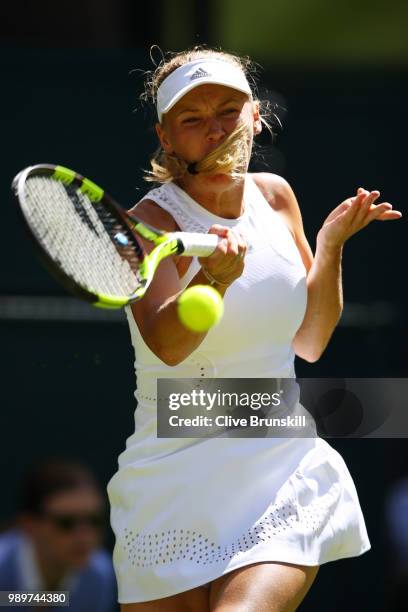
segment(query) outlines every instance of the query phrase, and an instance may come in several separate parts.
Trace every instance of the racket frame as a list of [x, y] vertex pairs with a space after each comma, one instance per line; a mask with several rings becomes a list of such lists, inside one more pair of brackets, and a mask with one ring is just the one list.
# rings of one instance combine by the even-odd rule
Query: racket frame
[[[134, 216], [129, 215], [117, 202], [100, 187], [92, 181], [72, 170], [63, 166], [51, 164], [37, 164], [24, 169], [15, 176], [12, 183], [12, 190], [18, 202], [18, 206], [23, 223], [40, 259], [51, 275], [69, 291], [78, 297], [85, 300], [96, 307], [111, 309], [121, 308], [142, 298], [151, 282], [154, 271], [161, 260], [170, 255], [178, 255], [184, 253], [184, 246], [182, 240], [172, 235], [152, 227]], [[30, 175], [43, 176], [50, 176], [67, 185], [76, 186], [79, 191], [88, 197], [91, 201], [105, 206], [130, 230], [129, 234], [137, 256], [140, 260], [139, 271], [141, 278], [141, 286], [132, 294], [126, 298], [101, 293], [97, 295], [76, 282], [57, 265], [37, 237], [25, 212], [23, 203], [25, 198], [24, 188], [25, 182]], [[136, 237], [134, 231], [138, 232], [142, 237], [154, 243], [155, 247], [148, 256]]]

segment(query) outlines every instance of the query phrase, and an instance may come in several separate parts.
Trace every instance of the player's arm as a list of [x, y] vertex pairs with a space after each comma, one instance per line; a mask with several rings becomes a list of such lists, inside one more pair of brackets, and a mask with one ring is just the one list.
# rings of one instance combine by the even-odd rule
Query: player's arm
[[[188, 357], [201, 343], [205, 337], [207, 332], [192, 332], [182, 325], [177, 314], [177, 300], [182, 291], [180, 280], [181, 272], [186, 264], [186, 258], [176, 257], [168, 257], [161, 261], [151, 284], [142, 300], [133, 303], [131, 307], [134, 319], [145, 342], [154, 353], [167, 365], [176, 365]], [[142, 220], [160, 229], [168, 231], [178, 231], [179, 229], [171, 215], [162, 209], [151, 200], [143, 200], [132, 210]], [[219, 260], [223, 258], [229, 260], [225, 256], [233, 246], [225, 239], [219, 246], [211, 257], [212, 266], [211, 271], [215, 278], [225, 280], [226, 284], [214, 286], [223, 296], [228, 286], [228, 281], [232, 282], [235, 276], [228, 271], [222, 278], [223, 268], [219, 266]], [[188, 285], [204, 284], [208, 285], [209, 281], [201, 269]], [[150, 242], [142, 241], [147, 252], [153, 250]], [[215, 230], [211, 233], [217, 233], [222, 237], [223, 232]]]
[[295, 196], [292, 189], [285, 179], [276, 175], [266, 174], [260, 174], [265, 196], [270, 203], [284, 218], [293, 235], [307, 272], [307, 305], [304, 319], [293, 340], [293, 347], [296, 354], [310, 363], [319, 359], [326, 347], [341, 315], [343, 305], [341, 271], [342, 248], [328, 248], [318, 244], [314, 258], [304, 232], [301, 213]]

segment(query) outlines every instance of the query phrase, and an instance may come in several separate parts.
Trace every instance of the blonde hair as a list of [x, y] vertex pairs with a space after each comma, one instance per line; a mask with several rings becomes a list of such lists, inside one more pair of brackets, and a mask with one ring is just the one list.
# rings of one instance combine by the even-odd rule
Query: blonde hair
[[[248, 125], [240, 124], [219, 146], [196, 164], [190, 164], [174, 155], [167, 154], [160, 145], [151, 159], [151, 171], [146, 171], [145, 180], [151, 182], [166, 183], [183, 177], [187, 172], [193, 173], [211, 174], [220, 173], [229, 174], [234, 178], [238, 178], [245, 174], [249, 163], [251, 135]], [[185, 64], [198, 59], [216, 58], [224, 60], [241, 69], [254, 88], [255, 84], [251, 74], [256, 71], [253, 63], [247, 58], [241, 58], [232, 54], [217, 50], [197, 46], [192, 49], [180, 53], [167, 54], [167, 58], [163, 56], [155, 70], [149, 73], [145, 85], [145, 91], [141, 98], [146, 101], [156, 102], [157, 91], [162, 82], [175, 70]], [[262, 122], [268, 125], [265, 119], [261, 118]]]

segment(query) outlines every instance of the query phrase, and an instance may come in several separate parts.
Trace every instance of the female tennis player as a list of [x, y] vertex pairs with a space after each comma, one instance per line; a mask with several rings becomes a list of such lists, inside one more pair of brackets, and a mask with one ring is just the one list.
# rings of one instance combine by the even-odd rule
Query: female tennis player
[[[220, 239], [217, 249], [208, 259], [169, 258], [162, 262], [145, 298], [127, 309], [137, 377], [135, 428], [118, 460], [119, 468], [108, 484], [112, 525], [116, 538], [114, 561], [122, 612], [293, 611], [299, 606], [323, 563], [363, 554], [370, 546], [355, 486], [341, 456], [319, 437], [289, 438], [156, 438], [157, 378], [294, 378], [294, 354], [312, 363], [318, 360], [327, 345], [342, 311], [341, 258], [344, 241], [373, 221], [397, 219], [402, 215], [387, 202], [375, 204], [381, 194], [361, 188], [329, 214], [318, 234], [314, 257], [304, 234], [300, 210], [293, 191], [284, 179], [271, 173], [247, 173], [253, 139], [261, 130], [263, 119], [259, 103], [251, 89], [247, 64], [232, 54], [197, 48], [164, 59], [149, 79], [148, 92], [154, 97], [158, 118], [156, 129], [160, 145], [148, 178], [162, 184], [147, 193], [134, 209], [142, 220], [163, 229], [216, 233]], [[186, 287], [198, 284], [213, 285], [224, 298], [225, 314], [221, 324], [206, 333], [189, 332], [177, 318], [177, 298]]]

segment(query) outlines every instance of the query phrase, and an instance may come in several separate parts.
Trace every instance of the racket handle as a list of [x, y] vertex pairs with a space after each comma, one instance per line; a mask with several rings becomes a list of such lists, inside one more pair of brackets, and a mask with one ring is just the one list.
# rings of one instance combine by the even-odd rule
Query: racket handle
[[186, 256], [206, 257], [212, 254], [215, 250], [219, 242], [219, 237], [215, 234], [208, 234], [184, 232], [174, 232], [173, 236], [178, 239], [182, 246], [181, 255]]

